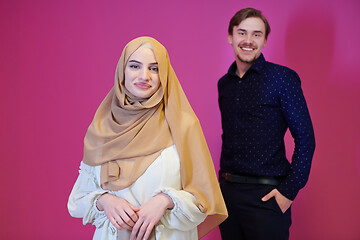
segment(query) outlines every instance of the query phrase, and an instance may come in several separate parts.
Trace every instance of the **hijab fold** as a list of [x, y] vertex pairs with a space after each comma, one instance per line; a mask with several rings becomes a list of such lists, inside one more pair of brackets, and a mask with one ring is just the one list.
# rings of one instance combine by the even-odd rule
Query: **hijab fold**
[[[180, 158], [182, 189], [194, 195], [202, 212], [208, 215], [213, 215], [209, 224], [201, 224], [203, 230], [199, 230], [199, 235], [205, 234], [228, 217], [227, 212], [217, 179], [211, 156], [209, 151], [198, 119], [193, 111], [171, 66], [167, 51], [158, 41], [149, 37], [141, 37], [133, 40], [126, 45], [118, 62], [115, 75], [115, 84], [98, 108], [85, 136], [84, 145], [84, 163], [93, 166], [101, 165], [101, 188], [116, 191], [128, 187], [138, 179], [166, 147], [175, 144]], [[148, 99], [141, 99], [134, 96], [125, 88], [124, 77], [124, 71], [128, 60], [132, 53], [145, 44], [151, 46], [159, 67], [159, 76], [161, 84], [158, 90]]]

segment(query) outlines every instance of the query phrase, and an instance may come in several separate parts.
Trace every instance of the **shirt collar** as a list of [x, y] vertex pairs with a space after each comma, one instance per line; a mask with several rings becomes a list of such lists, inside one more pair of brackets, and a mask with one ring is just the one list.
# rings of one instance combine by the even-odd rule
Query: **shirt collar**
[[[250, 71], [261, 72], [266, 62], [266, 61], [262, 53], [261, 54], [258, 58], [250, 68], [248, 71]], [[230, 67], [228, 71], [228, 74], [232, 75], [236, 75], [237, 65], [235, 60]]]

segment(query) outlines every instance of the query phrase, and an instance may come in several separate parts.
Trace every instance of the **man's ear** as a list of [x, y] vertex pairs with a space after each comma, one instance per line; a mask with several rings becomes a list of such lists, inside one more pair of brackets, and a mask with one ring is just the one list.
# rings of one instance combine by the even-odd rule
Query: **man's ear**
[[231, 44], [232, 44], [233, 40], [232, 38], [233, 36], [229, 34], [227, 36], [228, 43]]

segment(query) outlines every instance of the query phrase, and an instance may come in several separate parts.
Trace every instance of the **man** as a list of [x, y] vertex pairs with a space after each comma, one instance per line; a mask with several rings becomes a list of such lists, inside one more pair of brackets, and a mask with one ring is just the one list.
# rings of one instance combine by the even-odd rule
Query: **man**
[[[288, 239], [291, 222], [291, 205], [299, 190], [304, 187], [308, 179], [315, 146], [314, 133], [308, 109], [301, 88], [300, 78], [294, 71], [286, 67], [265, 61], [262, 50], [266, 45], [270, 29], [269, 23], [259, 10], [247, 8], [241, 10], [234, 15], [229, 24], [228, 33], [228, 42], [232, 45], [235, 56], [235, 61], [230, 67], [227, 73], [218, 81], [219, 100], [222, 122], [223, 133], [222, 137], [223, 141], [220, 164], [220, 184], [229, 213], [229, 217], [220, 227], [222, 239], [248, 239], [252, 240], [261, 239]], [[295, 142], [295, 147], [291, 163], [286, 158], [284, 140], [284, 136], [288, 127]]]

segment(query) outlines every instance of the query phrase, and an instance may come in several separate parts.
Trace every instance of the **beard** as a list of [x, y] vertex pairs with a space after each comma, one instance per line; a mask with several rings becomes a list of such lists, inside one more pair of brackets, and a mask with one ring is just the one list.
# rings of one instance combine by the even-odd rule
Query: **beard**
[[255, 55], [253, 59], [249, 60], [242, 59], [238, 53], [237, 56], [238, 60], [239, 60], [244, 63], [248, 64], [252, 64], [257, 60], [257, 56]]
[[[256, 53], [254, 57], [254, 58], [250, 60], [246, 60], [242, 58], [241, 58], [240, 54], [237, 54], [237, 56], [238, 60], [239, 60], [244, 63], [248, 64], [252, 64], [257, 60], [258, 56], [256, 56]], [[250, 44], [244, 43], [246, 44], [239, 44], [238, 47], [239, 49], [244, 48], [250, 48], [257, 49], [256, 45], [255, 45], [251, 43]]]

